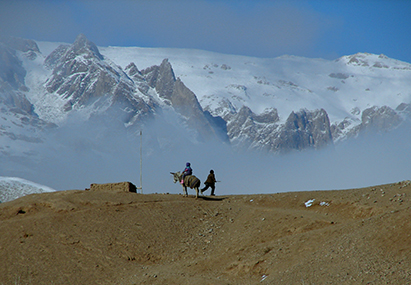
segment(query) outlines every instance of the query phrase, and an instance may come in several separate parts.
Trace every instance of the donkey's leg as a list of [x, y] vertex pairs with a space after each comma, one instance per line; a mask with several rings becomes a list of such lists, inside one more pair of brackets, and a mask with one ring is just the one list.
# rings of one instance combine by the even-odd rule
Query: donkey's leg
[[184, 196], [183, 194], [184, 197], [188, 197], [187, 188], [186, 186], [183, 186], [183, 190]]
[[195, 187], [196, 193], [196, 200], [199, 196], [199, 188], [197, 187]]

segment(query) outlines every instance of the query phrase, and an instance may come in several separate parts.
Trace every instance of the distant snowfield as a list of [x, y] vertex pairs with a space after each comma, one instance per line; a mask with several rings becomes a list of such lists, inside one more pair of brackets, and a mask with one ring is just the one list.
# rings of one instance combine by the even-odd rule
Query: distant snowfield
[[38, 193], [53, 192], [57, 190], [55, 190], [49, 187], [17, 177], [8, 177], [0, 176], [0, 202], [6, 202], [11, 201], [26, 195]]

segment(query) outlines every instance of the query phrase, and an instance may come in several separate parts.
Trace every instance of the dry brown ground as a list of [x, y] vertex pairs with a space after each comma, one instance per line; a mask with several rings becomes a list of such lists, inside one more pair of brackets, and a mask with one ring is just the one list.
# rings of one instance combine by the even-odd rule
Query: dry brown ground
[[[0, 205], [0, 284], [411, 284], [411, 239], [410, 208], [411, 186], [409, 182], [400, 183], [349, 190], [281, 193], [275, 194], [204, 197], [196, 199], [179, 195], [155, 194], [140, 194], [110, 191], [83, 191], [75, 190], [31, 195]], [[304, 205], [310, 199], [316, 199], [311, 208]], [[321, 201], [329, 204], [320, 205]]]

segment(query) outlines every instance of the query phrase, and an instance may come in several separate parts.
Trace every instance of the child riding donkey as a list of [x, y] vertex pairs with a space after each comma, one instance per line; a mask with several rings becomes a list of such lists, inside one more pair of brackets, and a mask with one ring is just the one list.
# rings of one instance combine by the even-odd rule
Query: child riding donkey
[[180, 183], [183, 184], [184, 182], [184, 178], [189, 175], [192, 175], [192, 170], [191, 165], [188, 161], [186, 164], [186, 166], [182, 173], [182, 179]]

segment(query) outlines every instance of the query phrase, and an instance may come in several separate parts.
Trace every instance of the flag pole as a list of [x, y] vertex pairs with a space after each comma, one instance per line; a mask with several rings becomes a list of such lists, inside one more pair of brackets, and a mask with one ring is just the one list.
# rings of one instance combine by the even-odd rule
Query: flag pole
[[142, 130], [140, 130], [140, 187], [137, 187], [137, 189], [139, 189], [141, 194], [143, 193], [142, 186]]

